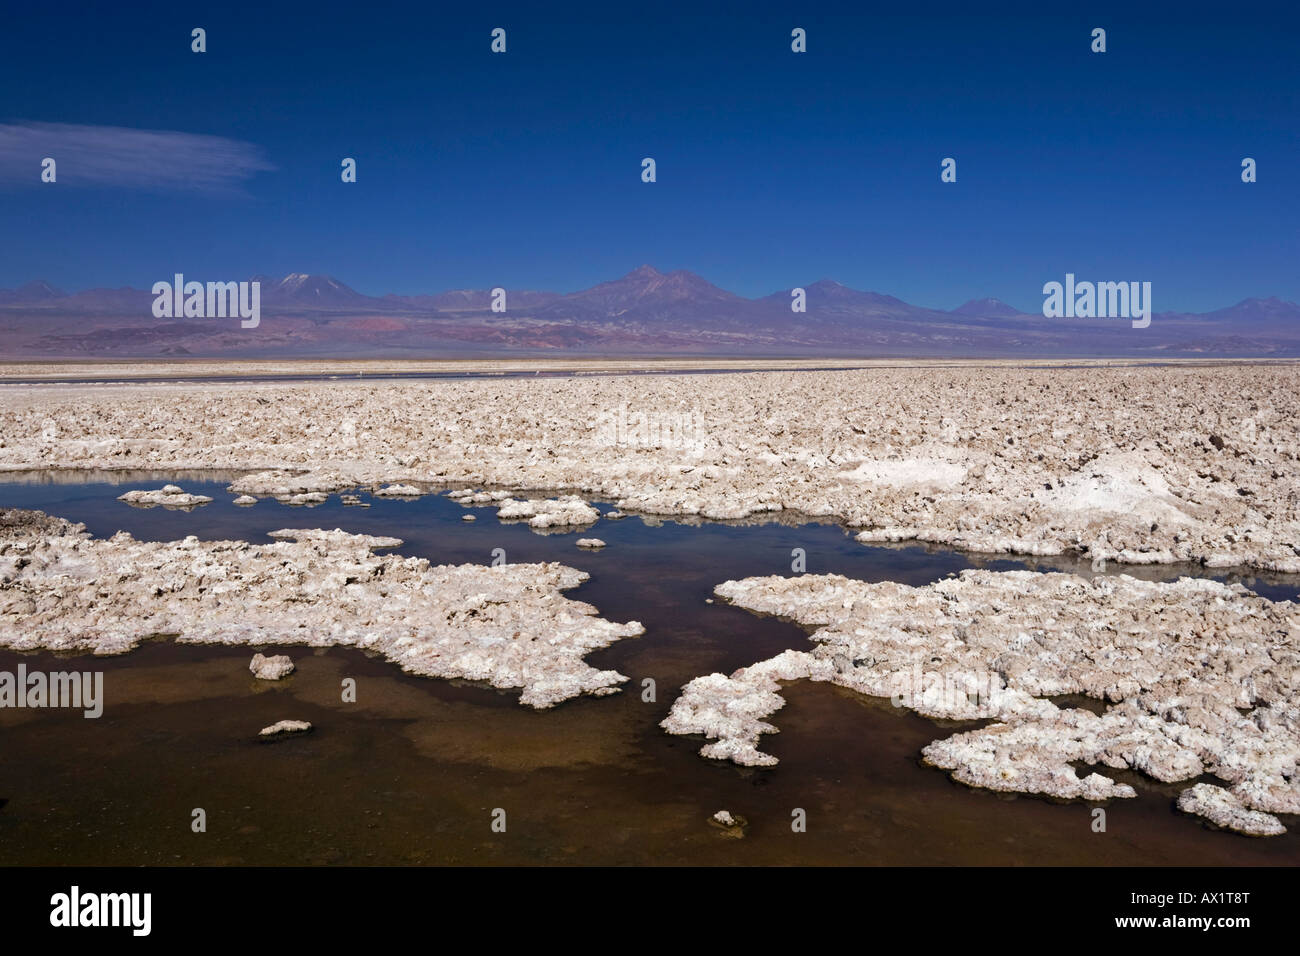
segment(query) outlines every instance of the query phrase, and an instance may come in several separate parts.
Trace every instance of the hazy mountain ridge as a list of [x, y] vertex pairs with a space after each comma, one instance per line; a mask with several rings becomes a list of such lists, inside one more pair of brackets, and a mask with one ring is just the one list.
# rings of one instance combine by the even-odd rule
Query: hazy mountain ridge
[[11, 357], [139, 357], [151, 355], [327, 356], [463, 354], [467, 352], [682, 354], [780, 354], [968, 356], [1300, 355], [1300, 305], [1275, 298], [1252, 298], [1208, 313], [1155, 313], [1150, 328], [1137, 330], [1125, 319], [1053, 319], [1020, 311], [993, 297], [974, 299], [948, 312], [914, 305], [887, 294], [853, 289], [828, 278], [805, 285], [805, 312], [792, 312], [789, 288], [753, 300], [731, 293], [684, 269], [665, 273], [643, 265], [621, 277], [573, 293], [506, 289], [506, 312], [491, 312], [492, 290], [460, 289], [425, 295], [364, 295], [331, 276], [296, 273], [280, 278], [260, 276], [262, 320], [257, 330], [243, 330], [223, 319], [154, 319], [150, 291], [127, 288], [65, 292], [39, 279], [0, 293], [0, 355]]

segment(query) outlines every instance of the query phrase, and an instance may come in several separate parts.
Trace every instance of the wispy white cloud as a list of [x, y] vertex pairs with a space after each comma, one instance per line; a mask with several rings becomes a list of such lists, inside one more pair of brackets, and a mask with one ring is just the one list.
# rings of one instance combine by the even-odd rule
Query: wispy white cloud
[[35, 122], [0, 124], [0, 185], [40, 184], [41, 161], [48, 156], [57, 162], [57, 184], [109, 186], [119, 188], [173, 190], [230, 191], [258, 172], [274, 169], [254, 144], [222, 137], [171, 131], [143, 130], [118, 127]]

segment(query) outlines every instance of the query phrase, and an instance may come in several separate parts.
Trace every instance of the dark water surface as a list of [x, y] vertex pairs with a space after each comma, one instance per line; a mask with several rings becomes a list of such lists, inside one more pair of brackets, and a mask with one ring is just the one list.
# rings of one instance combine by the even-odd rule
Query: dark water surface
[[[791, 549], [805, 549], [808, 571], [921, 585], [970, 566], [1090, 572], [1086, 562], [993, 560], [925, 546], [863, 547], [836, 524], [786, 516], [764, 524], [607, 520], [583, 531], [544, 535], [497, 520], [492, 506], [468, 510], [435, 494], [414, 501], [370, 498], [372, 508], [344, 507], [337, 496], [314, 508], [290, 507], [268, 500], [240, 509], [225, 490], [227, 475], [170, 473], [16, 475], [0, 485], [0, 507], [36, 508], [84, 523], [98, 537], [126, 529], [140, 539], [231, 538], [261, 541], [275, 528], [320, 527], [401, 537], [401, 552], [440, 563], [487, 562], [502, 547], [511, 563], [557, 559], [592, 575], [568, 596], [594, 604], [606, 620], [641, 620], [647, 633], [588, 656], [592, 666], [614, 668], [632, 678], [619, 696], [577, 699], [540, 713], [517, 704], [517, 692], [404, 675], [394, 665], [352, 649], [285, 648], [299, 669], [283, 683], [256, 681], [247, 670], [252, 649], [154, 642], [112, 659], [0, 652], [0, 670], [103, 670], [105, 715], [89, 721], [78, 711], [0, 709], [0, 864], [648, 863], [1229, 865], [1300, 864], [1300, 819], [1280, 838], [1252, 839], [1208, 828], [1173, 808], [1181, 788], [1126, 774], [1140, 796], [1106, 804], [1106, 833], [1092, 832], [1092, 805], [975, 791], [918, 762], [922, 746], [972, 724], [941, 724], [828, 684], [793, 682], [762, 746], [781, 760], [775, 769], [747, 769], [699, 757], [700, 739], [667, 736], [659, 727], [683, 683], [704, 673], [730, 671], [792, 647], [810, 647], [799, 626], [708, 600], [716, 583], [750, 575], [791, 574]], [[190, 512], [132, 508], [114, 499], [127, 488], [154, 488], [169, 480], [216, 500]], [[1300, 582], [1293, 578], [1217, 574], [1276, 600], [1297, 598]], [[258, 729], [286, 717], [314, 723], [310, 735], [261, 743]], [[733, 839], [706, 821], [721, 808], [749, 819], [744, 839]], [[1173, 578], [1194, 568], [1119, 568], [1138, 577]], [[343, 704], [338, 691], [345, 676], [357, 680], [358, 702]], [[608, 542], [600, 553], [574, 547], [582, 535]], [[207, 832], [191, 832], [193, 809], [206, 810]], [[506, 833], [490, 829], [495, 808], [506, 810]], [[806, 833], [790, 829], [794, 810], [806, 811]], [[645, 677], [657, 682], [655, 702], [641, 700]]]

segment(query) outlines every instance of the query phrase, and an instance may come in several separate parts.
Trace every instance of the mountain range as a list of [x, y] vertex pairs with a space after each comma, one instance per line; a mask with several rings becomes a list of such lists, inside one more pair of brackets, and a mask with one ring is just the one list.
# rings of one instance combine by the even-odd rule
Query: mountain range
[[153, 318], [151, 291], [131, 288], [93, 289], [70, 294], [39, 280], [0, 293], [0, 358], [103, 359], [162, 357], [422, 357], [484, 355], [737, 355], [859, 357], [1300, 357], [1300, 305], [1275, 298], [1253, 298], [1207, 313], [1156, 312], [1148, 329], [1133, 329], [1126, 319], [1054, 319], [1020, 311], [995, 298], [976, 298], [949, 312], [916, 306], [889, 295], [853, 289], [826, 278], [804, 286], [806, 311], [792, 312], [792, 289], [753, 299], [729, 292], [686, 270], [663, 273], [646, 264], [621, 277], [572, 293], [507, 289], [505, 312], [492, 312], [492, 290], [461, 289], [426, 295], [366, 295], [329, 276], [294, 273], [279, 279], [261, 275], [261, 324], [254, 330], [228, 319]]

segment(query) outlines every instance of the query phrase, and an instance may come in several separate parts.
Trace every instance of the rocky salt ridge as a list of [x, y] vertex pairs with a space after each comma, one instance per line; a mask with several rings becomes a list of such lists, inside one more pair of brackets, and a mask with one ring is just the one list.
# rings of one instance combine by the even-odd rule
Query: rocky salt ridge
[[155, 635], [170, 635], [180, 642], [262, 646], [269, 645], [350, 646], [381, 654], [408, 672], [424, 676], [478, 680], [499, 688], [521, 688], [521, 703], [542, 709], [581, 694], [614, 694], [627, 677], [612, 670], [596, 670], [582, 660], [591, 651], [644, 632], [639, 622], [619, 624], [600, 619], [594, 606], [562, 596], [589, 576], [559, 563], [435, 566], [423, 559], [373, 553], [402, 544], [399, 539], [313, 529], [274, 531], [272, 544], [226, 541], [139, 542], [124, 532], [107, 539], [92, 539], [81, 527], [36, 512], [0, 511], [0, 644], [20, 651], [45, 650], [120, 654]]
[[[813, 629], [814, 651], [791, 650], [731, 674], [710, 674], [687, 683], [662, 725], [671, 734], [704, 734], [703, 756], [754, 766], [772, 766], [777, 760], [758, 749], [761, 734], [777, 732], [765, 719], [784, 705], [779, 682], [807, 678], [882, 697], [936, 719], [991, 719], [991, 725], [934, 742], [923, 749], [924, 759], [971, 786], [1089, 800], [1133, 797], [1134, 790], [1096, 771], [1080, 777], [1072, 763], [1135, 770], [1167, 783], [1213, 774], [1229, 787], [1189, 790], [1178, 805], [1220, 825], [1261, 836], [1282, 831], [1273, 813], [1300, 814], [1300, 604], [1271, 602], [1236, 586], [1186, 577], [1172, 583], [1143, 582], [1122, 574], [1088, 580], [1069, 574], [967, 571], [920, 589], [894, 583], [871, 584], [838, 576], [765, 577], [725, 582], [715, 593], [753, 611], [783, 616]], [[1110, 703], [1104, 714], [1058, 707], [1046, 698], [1080, 693]]]
[[734, 519], [786, 510], [835, 518], [860, 531], [863, 542], [917, 540], [991, 553], [1077, 554], [1125, 563], [1201, 562], [1213, 567], [1239, 565], [1280, 572], [1300, 572], [1300, 371], [1294, 364], [1213, 367], [1042, 369], [1004, 366], [537, 379], [419, 382], [204, 385], [0, 386], [0, 470], [39, 468], [224, 469], [277, 474], [232, 485], [236, 494], [307, 495], [397, 483], [425, 489], [457, 484], [530, 490], [565, 489], [615, 502], [622, 512]]

